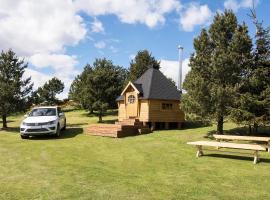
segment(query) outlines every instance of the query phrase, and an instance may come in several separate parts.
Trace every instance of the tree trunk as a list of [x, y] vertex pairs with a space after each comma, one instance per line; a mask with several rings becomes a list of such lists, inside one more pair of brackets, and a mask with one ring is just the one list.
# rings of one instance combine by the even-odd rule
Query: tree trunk
[[102, 114], [103, 113], [99, 112], [99, 123], [102, 123]]
[[258, 133], [258, 125], [255, 121], [254, 126], [254, 134], [257, 135]]
[[7, 121], [5, 113], [3, 116], [2, 114], [2, 128], [5, 129], [7, 128]]
[[217, 133], [219, 134], [223, 134], [223, 116], [221, 115], [219, 115], [217, 121]]
[[92, 107], [90, 109], [90, 114], [94, 114], [94, 111]]
[[250, 124], [249, 126], [249, 135], [253, 134], [252, 133], [252, 128]]

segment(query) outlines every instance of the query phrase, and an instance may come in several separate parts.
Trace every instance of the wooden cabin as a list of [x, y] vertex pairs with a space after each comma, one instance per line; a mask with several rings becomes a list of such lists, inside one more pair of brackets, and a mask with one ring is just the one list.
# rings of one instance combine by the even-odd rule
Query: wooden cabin
[[153, 130], [158, 129], [162, 129], [181, 128], [185, 118], [184, 112], [180, 108], [180, 101], [181, 93], [177, 89], [175, 85], [160, 71], [154, 68], [150, 68], [139, 78], [133, 82], [129, 82], [120, 95], [117, 99], [118, 105], [118, 118], [119, 122], [124, 121], [128, 119], [137, 119], [145, 125], [149, 126]]

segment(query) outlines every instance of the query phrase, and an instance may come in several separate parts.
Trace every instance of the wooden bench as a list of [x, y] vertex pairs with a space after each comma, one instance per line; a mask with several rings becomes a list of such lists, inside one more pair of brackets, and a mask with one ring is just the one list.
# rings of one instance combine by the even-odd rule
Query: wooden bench
[[228, 140], [246, 141], [258, 142], [262, 142], [266, 144], [264, 146], [268, 149], [268, 153], [270, 153], [270, 137], [263, 137], [247, 136], [243, 136], [227, 135], [222, 135], [214, 134], [213, 136], [217, 141]]
[[197, 152], [196, 156], [199, 157], [203, 155], [202, 147], [205, 146], [220, 148], [239, 149], [246, 150], [250, 150], [254, 151], [254, 155], [253, 153], [254, 159], [254, 164], [256, 164], [259, 160], [259, 151], [266, 151], [266, 148], [260, 145], [254, 144], [243, 144], [233, 143], [223, 142], [205, 141], [196, 141], [194, 142], [188, 142], [187, 144], [196, 146], [197, 148]]

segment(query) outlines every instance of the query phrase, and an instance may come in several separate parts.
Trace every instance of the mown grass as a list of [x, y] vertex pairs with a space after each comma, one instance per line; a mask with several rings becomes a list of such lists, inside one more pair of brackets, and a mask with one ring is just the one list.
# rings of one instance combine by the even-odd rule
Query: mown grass
[[[270, 200], [270, 187], [269, 183], [270, 177], [270, 162], [268, 153], [262, 153], [263, 161], [253, 166], [251, 157], [233, 156], [220, 156], [213, 154], [209, 154], [199, 159], [195, 159], [195, 149], [185, 144], [188, 141], [201, 140], [216, 127], [211, 126], [181, 130], [157, 131], [151, 134], [117, 139], [91, 136], [84, 134], [84, 130], [89, 124], [97, 122], [97, 118], [89, 115], [81, 110], [66, 112], [68, 123], [68, 128], [59, 139], [51, 137], [42, 137], [25, 140], [21, 140], [18, 133], [18, 125], [23, 116], [9, 117], [11, 129], [4, 131], [0, 131], [0, 199], [6, 200], [27, 199], [137, 199], [205, 199], [210, 200], [217, 199]], [[225, 123], [225, 129], [229, 130], [237, 127], [233, 124]], [[116, 119], [115, 115], [103, 118], [110, 122]]]

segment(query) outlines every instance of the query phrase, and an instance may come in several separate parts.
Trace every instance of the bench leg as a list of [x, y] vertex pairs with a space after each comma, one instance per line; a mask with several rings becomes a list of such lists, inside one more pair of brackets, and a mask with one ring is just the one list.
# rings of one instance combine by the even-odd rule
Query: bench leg
[[196, 146], [197, 148], [197, 152], [196, 157], [199, 157], [203, 155], [202, 146]]
[[257, 163], [259, 160], [259, 156], [258, 151], [255, 151], [254, 154], [254, 164], [258, 164]]

